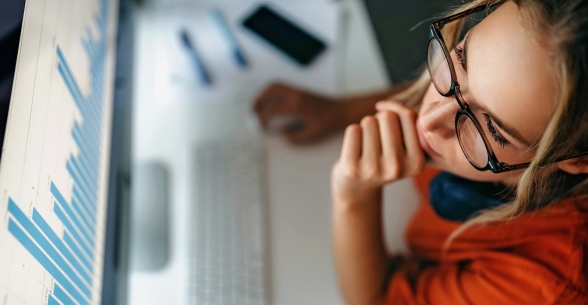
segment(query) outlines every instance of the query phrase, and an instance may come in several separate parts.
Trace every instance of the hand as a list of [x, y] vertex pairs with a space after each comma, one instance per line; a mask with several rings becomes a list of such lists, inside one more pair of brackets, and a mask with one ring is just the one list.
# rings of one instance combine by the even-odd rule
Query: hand
[[425, 156], [418, 141], [416, 129], [416, 113], [410, 109], [396, 102], [379, 102], [375, 107], [379, 112], [374, 116], [364, 117], [359, 124], [351, 124], [345, 131], [341, 154], [332, 171], [332, 191], [334, 201], [349, 204], [360, 204], [376, 198], [384, 184], [418, 174], [424, 170], [425, 162]]
[[279, 131], [283, 134], [288, 141], [294, 144], [300, 144], [313, 142], [335, 131], [339, 128], [338, 119], [338, 113], [342, 112], [343, 104], [337, 102], [333, 99], [280, 83], [273, 83], [261, 92], [255, 100], [253, 108], [256, 114], [260, 124], [265, 131], [272, 126], [272, 121], [278, 121], [285, 118], [295, 118], [296, 123], [291, 123], [281, 127]]

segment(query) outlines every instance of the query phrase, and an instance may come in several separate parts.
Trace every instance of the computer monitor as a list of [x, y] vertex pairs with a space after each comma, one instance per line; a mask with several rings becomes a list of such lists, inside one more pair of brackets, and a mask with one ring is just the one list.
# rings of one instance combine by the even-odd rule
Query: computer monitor
[[125, 245], [130, 177], [130, 103], [132, 34], [128, 2], [115, 0], [75, 1], [28, 0], [26, 4], [8, 119], [0, 166], [0, 301], [4, 304], [109, 304], [125, 303], [126, 251], [121, 245]]

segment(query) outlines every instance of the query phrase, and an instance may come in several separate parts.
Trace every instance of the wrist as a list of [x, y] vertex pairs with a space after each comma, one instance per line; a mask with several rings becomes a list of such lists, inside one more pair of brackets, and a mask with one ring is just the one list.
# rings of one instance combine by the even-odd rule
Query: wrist
[[347, 195], [341, 195], [333, 194], [333, 209], [338, 210], [352, 212], [356, 212], [374, 210], [380, 210], [382, 201], [382, 188], [377, 188], [377, 189], [366, 191], [359, 193], [355, 193], [351, 196]]

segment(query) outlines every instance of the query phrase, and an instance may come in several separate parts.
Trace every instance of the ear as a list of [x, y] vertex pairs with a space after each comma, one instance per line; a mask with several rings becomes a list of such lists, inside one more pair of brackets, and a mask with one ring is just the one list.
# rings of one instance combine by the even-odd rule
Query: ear
[[578, 158], [562, 161], [558, 163], [558, 167], [562, 170], [573, 175], [582, 174], [588, 173], [588, 157], [584, 156], [585, 157]]

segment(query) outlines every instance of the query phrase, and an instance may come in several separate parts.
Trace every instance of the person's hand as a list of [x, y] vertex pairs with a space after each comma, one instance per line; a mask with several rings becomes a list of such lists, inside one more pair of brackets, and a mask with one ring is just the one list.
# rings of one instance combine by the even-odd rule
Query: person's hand
[[362, 119], [360, 124], [352, 124], [346, 128], [340, 157], [333, 167], [332, 174], [332, 190], [334, 202], [340, 202], [348, 204], [361, 204], [377, 197], [383, 185], [422, 172], [425, 165], [425, 156], [418, 141], [416, 129], [416, 113], [410, 109], [396, 102], [381, 102], [375, 106], [379, 112], [374, 116], [368, 116]]
[[253, 109], [256, 114], [261, 127], [265, 130], [278, 128], [288, 141], [294, 144], [301, 144], [313, 142], [335, 131], [340, 127], [338, 123], [338, 114], [342, 111], [343, 105], [333, 99], [290, 86], [280, 83], [275, 83], [270, 85], [261, 92], [255, 100], [253, 105]]

